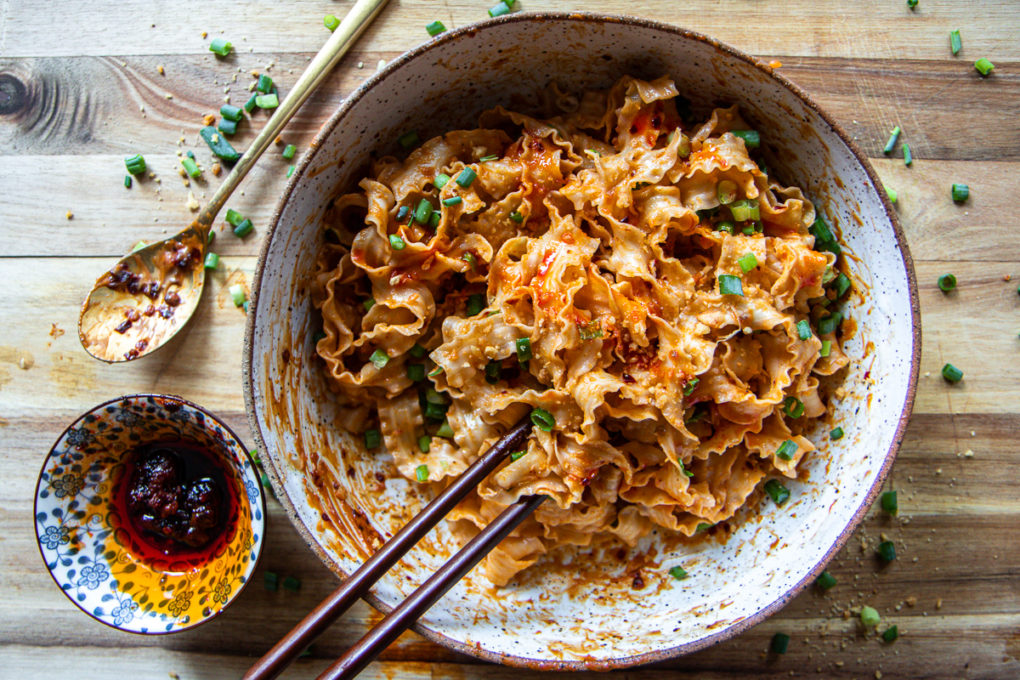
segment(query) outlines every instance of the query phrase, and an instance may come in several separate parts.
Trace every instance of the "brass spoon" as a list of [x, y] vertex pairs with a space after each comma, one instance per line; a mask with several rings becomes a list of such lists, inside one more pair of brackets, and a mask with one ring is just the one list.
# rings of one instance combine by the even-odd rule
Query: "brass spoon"
[[387, 0], [358, 0], [301, 75], [288, 96], [279, 106], [191, 225], [173, 237], [144, 247], [122, 258], [117, 265], [97, 279], [81, 310], [79, 321], [79, 338], [85, 350], [95, 358], [112, 363], [136, 359], [160, 348], [183, 327], [194, 313], [202, 294], [205, 274], [204, 263], [209, 233], [216, 216], [250, 169], [312, 92], [322, 81], [383, 7]]

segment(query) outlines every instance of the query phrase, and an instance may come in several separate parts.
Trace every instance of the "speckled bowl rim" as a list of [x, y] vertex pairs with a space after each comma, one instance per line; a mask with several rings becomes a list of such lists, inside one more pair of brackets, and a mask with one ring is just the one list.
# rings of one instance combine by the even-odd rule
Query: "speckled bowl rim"
[[[537, 659], [483, 649], [451, 639], [418, 621], [411, 627], [427, 639], [461, 653], [488, 661], [536, 670], [613, 670], [669, 660], [710, 647], [746, 631], [780, 610], [813, 582], [858, 527], [880, 491], [902, 442], [915, 399], [920, 360], [921, 334], [919, 301], [912, 259], [902, 227], [876, 173], [862, 151], [835, 119], [810, 98], [804, 90], [754, 57], [698, 32], [654, 20], [590, 12], [521, 12], [452, 29], [402, 54], [364, 82], [342, 101], [335, 113], [322, 127], [299, 163], [276, 206], [257, 261], [252, 287], [253, 298], [257, 299], [271, 242], [280, 224], [280, 219], [300, 180], [318, 155], [326, 138], [331, 135], [350, 109], [376, 85], [406, 64], [427, 55], [433, 48], [495, 26], [519, 22], [562, 21], [638, 26], [705, 43], [722, 53], [753, 66], [797, 97], [820, 117], [847, 147], [866, 174], [882, 203], [900, 251], [905, 270], [910, 300], [912, 336], [910, 370], [906, 394], [896, 430], [880, 470], [848, 524], [812, 569], [784, 594], [752, 615], [706, 637], [665, 649], [606, 660], [557, 660]], [[258, 320], [256, 304], [247, 320], [244, 343], [242, 372], [245, 403], [251, 430], [260, 449], [267, 450], [259, 421], [255, 414], [253, 368], [254, 334]], [[322, 562], [341, 578], [347, 576], [322, 549], [300, 519], [272, 459], [267, 456], [264, 466], [288, 517], [306, 543]], [[393, 609], [370, 592], [365, 598], [375, 608], [385, 613]]]
[[[177, 395], [156, 393], [133, 393], [112, 398], [100, 403], [81, 413], [66, 426], [57, 437], [44, 458], [37, 478], [35, 494], [33, 500], [33, 517], [37, 516], [39, 486], [54, 449], [64, 438], [70, 429], [85, 417], [105, 407], [129, 399], [140, 399], [153, 398], [174, 400], [198, 411], [217, 424], [237, 442], [241, 450], [251, 463], [254, 470], [258, 469], [242, 439], [220, 418], [205, 408], [189, 400]], [[91, 612], [85, 609], [63, 589], [51, 570], [47, 567], [46, 571], [57, 587], [77, 608], [94, 620], [106, 626], [121, 632], [144, 637], [173, 635], [193, 631], [220, 616], [237, 601], [253, 579], [249, 578], [234, 592], [230, 598], [219, 610], [195, 623], [186, 627], [167, 631], [138, 631], [126, 629], [98, 618]], [[259, 501], [263, 518], [263, 529], [252, 549], [257, 553], [249, 574], [254, 574], [257, 570], [262, 556], [269, 520], [266, 508], [266, 492], [259, 483]], [[45, 567], [46, 557], [42, 550], [42, 545], [38, 539], [38, 529], [36, 529], [36, 545]]]

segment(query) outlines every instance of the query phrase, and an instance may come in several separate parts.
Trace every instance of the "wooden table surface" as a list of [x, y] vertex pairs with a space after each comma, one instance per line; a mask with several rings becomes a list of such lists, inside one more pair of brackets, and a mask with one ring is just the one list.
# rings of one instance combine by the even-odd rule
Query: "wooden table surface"
[[[751, 54], [782, 62], [781, 72], [804, 88], [858, 140], [886, 184], [896, 189], [920, 287], [924, 348], [915, 412], [888, 485], [899, 490], [901, 514], [892, 520], [874, 511], [830, 567], [840, 584], [825, 595], [806, 591], [780, 613], [738, 638], [671, 663], [626, 672], [626, 678], [826, 677], [1016, 678], [1020, 676], [1020, 459], [1016, 446], [1020, 425], [1020, 254], [1017, 221], [1020, 152], [1020, 7], [1015, 0], [922, 0], [912, 12], [903, 0], [686, 0], [614, 0], [594, 4], [520, 0], [522, 10], [595, 9], [662, 20], [707, 33]], [[86, 617], [54, 587], [39, 557], [33, 530], [32, 497], [42, 458], [64, 426], [90, 406], [115, 395], [144, 391], [178, 393], [219, 413], [250, 442], [239, 377], [244, 314], [229, 301], [226, 282], [251, 277], [263, 229], [285, 182], [287, 162], [271, 149], [230, 203], [257, 225], [253, 238], [220, 237], [214, 248], [224, 259], [184, 340], [172, 350], [127, 365], [105, 366], [85, 355], [75, 333], [78, 308], [93, 279], [138, 240], [162, 238], [189, 222], [188, 192], [208, 197], [216, 178], [185, 187], [177, 172], [180, 148], [209, 156], [197, 136], [203, 114], [216, 112], [226, 95], [237, 105], [247, 100], [250, 70], [268, 70], [285, 93], [326, 36], [321, 17], [345, 12], [352, 0], [206, 0], [91, 2], [0, 1], [0, 299], [0, 678], [235, 678], [336, 584], [334, 577], [305, 547], [275, 501], [261, 567], [302, 579], [300, 592], [266, 592], [260, 572], [230, 611], [202, 628], [165, 638], [121, 634]], [[283, 135], [302, 151], [341, 99], [385, 61], [428, 39], [424, 26], [435, 18], [454, 28], [485, 17], [491, 0], [393, 0]], [[442, 649], [409, 632], [391, 646], [363, 677], [537, 678], [543, 674], [493, 666]], [[379, 617], [361, 604], [313, 646], [288, 677], [313, 677]], [[860, 634], [849, 611], [869, 603], [902, 633], [893, 645]], [[143, 153], [157, 179], [123, 188], [124, 155]], [[891, 127], [899, 124], [914, 153], [913, 167], [881, 153]], [[899, 558], [879, 571], [872, 549], [883, 533], [895, 541]], [[236, 52], [225, 64], [207, 52], [208, 39], [221, 35], [233, 41]], [[792, 635], [786, 656], [766, 658], [768, 640], [778, 630]], [[949, 387], [939, 375], [945, 361], [964, 370], [964, 382]], [[970, 184], [971, 200], [954, 206], [949, 193], [952, 181]], [[960, 288], [945, 296], [935, 280], [947, 271], [956, 274]], [[996, 62], [993, 76], [979, 78], [972, 63], [981, 56]], [[963, 51], [954, 58], [948, 46], [950, 29], [962, 31]], [[235, 145], [242, 149], [254, 134], [246, 127]]]

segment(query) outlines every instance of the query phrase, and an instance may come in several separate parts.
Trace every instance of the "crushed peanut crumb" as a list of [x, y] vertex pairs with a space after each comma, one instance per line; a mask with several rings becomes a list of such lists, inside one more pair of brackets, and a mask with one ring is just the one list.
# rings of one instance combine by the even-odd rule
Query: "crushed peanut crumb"
[[66, 217], [67, 220], [69, 220], [73, 219], [73, 213], [69, 210], [68, 210], [65, 217]]
[[160, 65], [157, 65], [157, 70], [160, 75], [165, 75], [165, 71], [164, 66]]

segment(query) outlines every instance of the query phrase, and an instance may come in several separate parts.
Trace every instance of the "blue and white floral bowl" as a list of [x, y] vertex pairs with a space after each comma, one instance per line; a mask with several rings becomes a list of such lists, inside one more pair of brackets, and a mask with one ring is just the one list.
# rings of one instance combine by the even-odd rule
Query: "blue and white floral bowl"
[[[189, 629], [215, 616], [237, 597], [254, 572], [263, 545], [266, 519], [265, 500], [257, 468], [237, 436], [208, 411], [179, 397], [142, 394], [121, 397], [99, 405], [79, 418], [61, 434], [43, 464], [35, 495], [35, 525], [41, 555], [54, 581], [74, 604], [98, 621], [124, 631], [143, 634], [166, 634]], [[200, 564], [167, 558], [158, 561], [142, 560], [132, 532], [127, 531], [113, 495], [126, 469], [125, 454], [142, 444], [181, 438], [222, 454], [221, 466], [236, 498], [236, 511], [228, 520], [226, 539]]]

